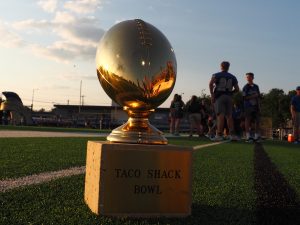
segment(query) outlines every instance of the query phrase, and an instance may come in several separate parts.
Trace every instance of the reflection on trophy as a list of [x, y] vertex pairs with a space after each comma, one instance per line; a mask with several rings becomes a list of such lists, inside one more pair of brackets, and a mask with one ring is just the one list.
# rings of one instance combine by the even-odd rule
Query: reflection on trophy
[[113, 142], [155, 144], [167, 144], [167, 141], [160, 131], [150, 124], [148, 120], [149, 114], [166, 100], [171, 93], [175, 84], [177, 67], [175, 54], [173, 49], [166, 37], [156, 28], [140, 19], [121, 22], [117, 24], [107, 31], [99, 43], [96, 58], [97, 74], [101, 85], [110, 98], [122, 106], [127, 111], [129, 118], [125, 124], [113, 130], [107, 139]]

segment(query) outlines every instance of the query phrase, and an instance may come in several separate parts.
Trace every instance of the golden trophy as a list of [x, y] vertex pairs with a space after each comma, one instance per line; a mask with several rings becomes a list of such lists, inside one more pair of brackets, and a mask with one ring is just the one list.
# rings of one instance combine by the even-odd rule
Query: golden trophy
[[148, 116], [157, 107], [168, 98], [175, 84], [177, 64], [174, 52], [166, 37], [152, 25], [141, 20], [137, 19], [125, 21], [115, 25], [105, 33], [99, 43], [96, 56], [97, 74], [102, 87], [109, 96], [126, 110], [129, 116], [128, 122], [117, 128], [107, 137], [108, 141], [89, 141], [87, 148], [85, 187], [84, 199], [91, 211], [97, 214], [113, 216], [148, 217], [166, 216], [171, 217], [183, 217], [191, 214], [192, 147], [169, 145], [160, 131], [151, 125], [148, 120]]
[[175, 84], [177, 66], [176, 59], [173, 48], [165, 36], [156, 28], [140, 19], [139, 19], [125, 21], [115, 25], [105, 33], [99, 43], [96, 56], [97, 75], [101, 85], [109, 97], [115, 101], [127, 111], [129, 118], [125, 124], [113, 130], [106, 140], [114, 142], [152, 144], [167, 144], [167, 139], [163, 136], [161, 132], [149, 123], [148, 118], [150, 113], [167, 99], [171, 93]]

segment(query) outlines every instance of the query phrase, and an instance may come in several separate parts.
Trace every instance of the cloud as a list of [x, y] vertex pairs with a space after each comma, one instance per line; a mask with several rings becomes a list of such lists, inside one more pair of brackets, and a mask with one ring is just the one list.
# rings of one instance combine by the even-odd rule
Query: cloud
[[[99, 20], [92, 16], [82, 15], [72, 13], [71, 11], [92, 12], [102, 3], [98, 0], [74, 0], [66, 2], [64, 11], [57, 10], [58, 1], [42, 0], [37, 3], [42, 9], [54, 12], [52, 18], [47, 20], [42, 20], [28, 19], [5, 24], [0, 22], [0, 45], [8, 47], [25, 47], [34, 54], [38, 56], [65, 63], [72, 61], [73, 59], [94, 60], [98, 43], [105, 31], [100, 26]], [[32, 43], [24, 41], [21, 36], [21, 31], [27, 33], [26, 38], [30, 41], [30, 36], [34, 37], [35, 33], [39, 31], [39, 37], [45, 34], [45, 38], [33, 39]], [[52, 38], [48, 38], [50, 33]], [[70, 11], [66, 11], [68, 8]]]
[[64, 4], [64, 8], [76, 13], [81, 14], [93, 13], [95, 11], [100, 8], [101, 8], [101, 3], [103, 3], [99, 0], [70, 0], [72, 1], [68, 1]]
[[7, 48], [12, 47], [19, 48], [17, 47], [22, 47], [26, 46], [26, 42], [16, 33], [10, 30], [8, 26], [8, 25], [1, 21], [0, 22], [0, 46], [6, 47]]
[[85, 75], [81, 76], [82, 80], [98, 80], [98, 77], [95, 75], [91, 76], [93, 75]]
[[87, 60], [93, 60], [96, 53], [96, 49], [98, 42], [104, 33], [104, 30], [100, 28], [97, 21], [92, 18], [75, 18], [69, 23], [57, 24], [55, 20], [53, 27], [54, 33], [62, 39], [55, 42], [50, 46], [45, 49], [41, 53], [49, 58], [53, 58], [57, 60], [68, 61], [75, 58], [79, 58]]
[[67, 24], [76, 22], [76, 17], [70, 13], [65, 11], [59, 11], [57, 12], [56, 13], [54, 19], [52, 21], [53, 23], [58, 24]]
[[58, 41], [53, 43], [53, 44], [48, 46], [34, 45], [31, 46], [31, 49], [34, 54], [40, 56], [59, 62], [67, 63], [73, 60], [74, 59], [78, 59], [78, 58], [86, 60], [93, 60], [95, 56], [96, 52], [96, 48], [87, 46], [80, 46], [63, 41]]
[[68, 63], [71, 60], [77, 57], [76, 51], [77, 53], [76, 48], [72, 47], [70, 44], [61, 42], [56, 42], [51, 45], [46, 46], [38, 45], [33, 45], [31, 46], [31, 50], [35, 55], [50, 59], [55, 61], [58, 62]]
[[93, 75], [86, 75], [70, 74], [63, 74], [65, 75], [61, 75], [59, 78], [59, 79], [64, 80], [72, 81], [87, 80], [98, 80], [97, 76], [95, 75], [91, 76]]
[[[40, 88], [44, 91], [51, 90], [68, 90], [66, 89], [70, 90], [75, 89], [71, 86], [59, 84], [47, 84], [49, 85], [45, 85]], [[53, 103], [56, 102], [60, 102], [58, 101], [54, 101]]]
[[58, 0], [39, 0], [37, 4], [45, 11], [51, 13], [52, 13], [56, 10], [58, 2]]
[[[29, 45], [29, 49], [36, 55], [60, 62], [66, 63], [76, 58], [87, 60], [93, 60], [95, 56], [98, 42], [104, 33], [104, 30], [100, 28], [99, 21], [93, 17], [76, 17], [67, 12], [57, 12], [52, 20], [48, 21], [46, 20], [37, 20], [29, 19], [12, 23], [12, 27], [17, 30], [36, 31], [45, 32], [45, 28], [49, 30], [58, 37], [58, 40], [48, 45], [33, 43]], [[17, 47], [17, 43], [22, 43], [22, 39], [17, 35], [13, 38], [13, 33], [3, 32], [6, 36], [2, 35], [1, 40], [6, 37], [7, 41], [4, 41], [5, 44], [8, 40], [11, 46], [13, 45]], [[0, 31], [1, 32], [1, 26]]]
[[39, 29], [50, 28], [52, 27], [52, 23], [46, 20], [39, 20], [39, 21], [31, 19], [27, 19], [29, 20], [25, 20], [12, 23], [12, 27], [15, 29], [19, 30], [34, 29]]
[[104, 30], [100, 28], [100, 26], [98, 22], [95, 18], [91, 17], [85, 17], [83, 18], [74, 18], [73, 17], [72, 22], [66, 23], [57, 24], [57, 20], [55, 19], [54, 18], [54, 23], [56, 23], [55, 29], [55, 33], [63, 39], [71, 43], [76, 44], [80, 46], [91, 46], [96, 47], [99, 40], [104, 33]]

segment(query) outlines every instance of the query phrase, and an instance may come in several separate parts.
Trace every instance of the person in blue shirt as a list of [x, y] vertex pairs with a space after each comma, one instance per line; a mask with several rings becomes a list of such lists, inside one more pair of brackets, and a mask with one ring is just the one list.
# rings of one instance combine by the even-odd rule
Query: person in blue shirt
[[292, 97], [291, 101], [291, 105], [290, 109], [292, 117], [293, 125], [293, 133], [295, 140], [294, 144], [295, 143], [299, 143], [299, 135], [300, 117], [300, 86], [299, 86], [297, 87], [296, 88], [296, 95]]
[[[245, 126], [246, 142], [259, 141], [260, 139], [260, 92], [259, 87], [258, 85], [253, 83], [254, 75], [252, 72], [248, 72], [250, 73], [246, 73], [246, 77], [247, 83], [243, 88], [242, 91], [244, 104], [245, 120]], [[255, 132], [254, 133], [254, 138], [250, 133], [250, 129]], [[254, 127], [251, 126], [254, 125]]]
[[230, 133], [229, 139], [236, 140], [236, 137], [233, 135], [234, 131], [232, 115], [232, 111], [233, 103], [232, 97], [233, 93], [239, 91], [238, 81], [234, 75], [228, 72], [230, 65], [230, 63], [226, 61], [223, 61], [220, 66], [221, 66], [221, 72], [216, 73], [212, 75], [209, 85], [212, 103], [214, 104], [215, 111], [217, 118], [217, 132], [216, 136], [211, 140], [215, 141], [219, 141], [223, 140], [224, 121], [225, 117], [228, 125], [229, 131], [229, 135]]

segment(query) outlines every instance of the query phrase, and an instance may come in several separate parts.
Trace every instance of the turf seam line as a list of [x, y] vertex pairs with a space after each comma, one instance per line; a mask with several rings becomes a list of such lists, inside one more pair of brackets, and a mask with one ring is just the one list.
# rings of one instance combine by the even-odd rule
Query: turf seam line
[[5, 192], [12, 189], [24, 186], [43, 183], [58, 179], [60, 178], [83, 174], [85, 173], [85, 166], [81, 166], [83, 167], [73, 167], [71, 168], [58, 171], [45, 172], [31, 175], [14, 179], [12, 179], [0, 180], [0, 192]]

